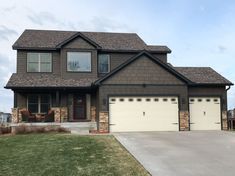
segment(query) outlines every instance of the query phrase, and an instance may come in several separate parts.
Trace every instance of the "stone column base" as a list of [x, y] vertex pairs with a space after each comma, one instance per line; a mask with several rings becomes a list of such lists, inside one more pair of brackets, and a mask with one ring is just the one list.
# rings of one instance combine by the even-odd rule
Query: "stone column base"
[[179, 121], [180, 127], [180, 131], [189, 131], [189, 112], [187, 111], [180, 111], [180, 123]]
[[108, 116], [108, 112], [100, 112], [99, 115], [99, 132], [109, 132]]
[[222, 130], [228, 130], [228, 122], [227, 115], [227, 111], [222, 111]]

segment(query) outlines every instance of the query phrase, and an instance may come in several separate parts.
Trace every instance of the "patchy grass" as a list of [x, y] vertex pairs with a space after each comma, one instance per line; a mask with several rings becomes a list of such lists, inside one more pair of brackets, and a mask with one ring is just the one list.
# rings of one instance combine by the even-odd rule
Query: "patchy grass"
[[118, 176], [129, 175], [141, 176], [148, 175], [147, 171], [117, 142], [113, 136], [81, 136], [65, 134], [29, 134], [31, 135], [26, 135], [4, 136], [0, 137], [0, 175], [15, 176], [38, 176], [42, 175], [53, 176], [60, 176], [93, 175], [97, 176], [112, 175]]

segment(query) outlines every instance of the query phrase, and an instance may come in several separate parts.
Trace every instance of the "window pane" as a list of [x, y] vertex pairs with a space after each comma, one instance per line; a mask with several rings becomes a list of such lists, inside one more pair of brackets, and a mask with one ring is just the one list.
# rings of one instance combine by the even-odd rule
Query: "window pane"
[[38, 53], [27, 53], [27, 71], [30, 72], [39, 72], [39, 64], [38, 66], [39, 61], [39, 57]]
[[51, 62], [51, 53], [40, 53], [40, 61], [43, 62]]
[[40, 72], [51, 72], [51, 63], [41, 63], [40, 70], [41, 68]]
[[38, 95], [29, 95], [28, 98], [28, 110], [33, 113], [38, 113]]
[[38, 103], [38, 96], [36, 95], [29, 95], [28, 98], [28, 103]]
[[48, 95], [41, 95], [41, 103], [48, 103], [49, 105], [50, 101], [50, 96]]
[[28, 72], [39, 72], [39, 68], [38, 63], [28, 63]]
[[27, 61], [30, 62], [34, 62], [38, 63], [39, 59], [39, 53], [27, 53]]
[[28, 104], [28, 110], [32, 113], [38, 113], [38, 104]]
[[50, 105], [48, 104], [41, 104], [41, 108], [40, 106], [41, 110], [41, 113], [48, 113], [49, 109], [50, 109]]
[[67, 55], [67, 70], [70, 71], [81, 71], [79, 72], [86, 71], [91, 71], [91, 53], [89, 52], [68, 52]]
[[98, 59], [99, 67], [99, 73], [108, 73], [109, 71], [109, 55], [105, 54], [101, 54], [101, 56], [100, 54]]

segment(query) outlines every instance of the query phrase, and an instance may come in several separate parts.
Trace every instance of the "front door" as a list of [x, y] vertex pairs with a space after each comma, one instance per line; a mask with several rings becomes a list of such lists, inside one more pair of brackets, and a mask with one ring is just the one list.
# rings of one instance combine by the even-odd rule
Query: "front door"
[[86, 102], [85, 95], [74, 95], [74, 119], [72, 119], [76, 121], [79, 120], [85, 120], [86, 118]]

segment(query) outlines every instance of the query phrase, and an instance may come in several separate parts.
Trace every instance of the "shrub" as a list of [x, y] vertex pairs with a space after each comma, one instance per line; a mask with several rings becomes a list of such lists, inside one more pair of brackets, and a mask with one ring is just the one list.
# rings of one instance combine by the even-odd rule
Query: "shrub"
[[0, 124], [0, 134], [4, 134], [11, 133], [11, 127], [5, 124]]
[[38, 133], [42, 133], [57, 132], [67, 133], [71, 132], [67, 129], [59, 126], [54, 125], [40, 126], [27, 126], [23, 124], [22, 125], [16, 126], [12, 128], [12, 133], [17, 134], [21, 134]]

